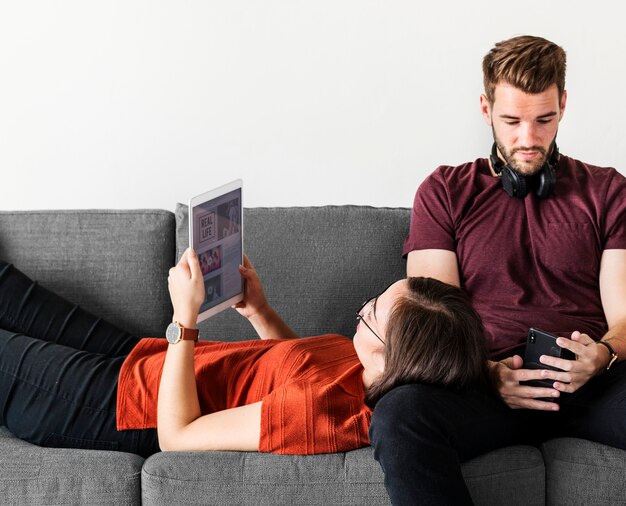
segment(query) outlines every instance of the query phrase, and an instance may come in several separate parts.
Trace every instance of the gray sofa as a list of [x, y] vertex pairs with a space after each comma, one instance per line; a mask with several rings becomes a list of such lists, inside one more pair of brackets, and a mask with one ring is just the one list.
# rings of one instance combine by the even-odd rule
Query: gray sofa
[[[0, 427], [0, 504], [107, 504], [118, 505], [225, 504], [388, 505], [382, 473], [369, 447], [341, 454], [310, 456], [286, 456], [233, 452], [159, 453], [145, 460], [134, 454], [80, 450], [41, 448], [15, 438], [5, 427]], [[0, 212], [0, 258], [6, 259], [43, 284], [139, 336], [162, 336], [171, 316], [166, 280], [168, 269], [187, 245], [187, 207], [179, 205], [175, 213], [162, 210]], [[409, 224], [409, 210], [348, 206], [310, 208], [257, 208], [245, 210], [245, 249], [261, 276], [269, 299], [288, 323], [303, 336], [334, 332], [353, 335], [355, 310], [366, 299], [406, 272], [400, 249]], [[463, 464], [463, 472], [476, 504], [511, 505], [570, 504], [626, 504], [626, 452], [581, 440], [558, 438], [537, 448], [524, 446], [504, 448]], [[202, 339], [237, 340], [255, 338], [249, 324], [232, 310], [201, 323]]]

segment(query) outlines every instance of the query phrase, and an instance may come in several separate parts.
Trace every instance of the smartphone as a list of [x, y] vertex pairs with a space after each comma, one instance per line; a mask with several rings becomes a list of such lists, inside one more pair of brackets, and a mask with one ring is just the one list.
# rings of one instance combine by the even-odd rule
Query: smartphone
[[[529, 369], [540, 369], [561, 370], [557, 368], [543, 364], [539, 360], [540, 356], [547, 355], [570, 360], [575, 360], [575, 354], [569, 350], [559, 347], [556, 343], [557, 336], [536, 328], [530, 328], [528, 332], [524, 361], [524, 368]], [[532, 386], [552, 388], [555, 380], [549, 379], [543, 379], [539, 380], [530, 380], [519, 383], [522, 384]]]

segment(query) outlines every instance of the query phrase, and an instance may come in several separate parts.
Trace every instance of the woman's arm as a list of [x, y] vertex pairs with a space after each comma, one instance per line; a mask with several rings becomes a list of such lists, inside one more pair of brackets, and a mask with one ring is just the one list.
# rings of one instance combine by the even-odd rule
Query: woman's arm
[[[194, 370], [194, 341], [180, 341], [175, 344], [169, 344], [162, 373], [158, 397], [157, 421], [159, 444], [162, 450], [258, 450], [260, 434], [261, 402], [201, 416]], [[187, 250], [177, 265], [171, 269], [168, 284], [174, 310], [174, 320], [187, 328], [196, 328], [197, 315], [204, 296], [203, 280], [197, 258], [193, 250]]]
[[261, 402], [217, 412], [208, 415], [200, 416], [200, 409], [194, 373], [193, 359], [194, 341], [181, 341], [176, 344], [169, 345], [163, 369], [158, 398], [158, 418], [157, 422], [159, 445], [162, 451], [238, 450], [243, 451], [258, 451], [259, 446], [261, 419]]
[[240, 267], [241, 274], [245, 281], [244, 301], [233, 306], [240, 314], [248, 319], [261, 339], [290, 339], [299, 337], [282, 319], [268, 303], [263, 290], [259, 277], [247, 256], [244, 255], [244, 265]]

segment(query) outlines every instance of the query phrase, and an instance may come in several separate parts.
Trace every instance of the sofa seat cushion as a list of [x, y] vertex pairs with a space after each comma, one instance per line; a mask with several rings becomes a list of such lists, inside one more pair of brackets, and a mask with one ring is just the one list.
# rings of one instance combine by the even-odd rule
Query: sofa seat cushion
[[462, 472], [475, 505], [539, 506], [545, 504], [545, 468], [542, 454], [538, 448], [530, 446], [513, 446], [499, 449], [471, 460], [462, 465]]
[[[169, 505], [174, 503], [227, 505], [232, 504], [276, 505], [281, 504], [333, 505], [337, 504], [356, 505], [390, 505], [384, 486], [382, 469], [372, 456], [372, 449], [368, 447], [345, 453], [305, 456], [291, 456], [238, 452], [166, 452], [155, 454], [147, 459], [142, 470], [143, 505]], [[530, 447], [511, 447], [482, 456], [463, 465], [463, 472], [476, 504], [517, 504], [526, 506], [544, 503], [544, 463], [538, 449]]]
[[318, 504], [327, 506], [337, 504], [374, 504], [389, 505], [389, 500], [382, 484], [382, 473], [373, 459], [369, 447], [355, 452], [306, 456], [288, 456], [258, 453], [234, 452], [167, 452], [155, 454], [146, 460], [142, 473], [143, 505], [200, 504], [223, 505], [248, 504], [274, 506], [280, 504]]
[[20, 504], [39, 505], [71, 504], [100, 505], [141, 505], [141, 469], [144, 459], [136, 455], [128, 453], [88, 450], [42, 448], [23, 441], [15, 437], [4, 427], [0, 426], [0, 453], [3, 462], [0, 468], [0, 503], [4, 505]]
[[542, 447], [545, 461], [547, 476], [547, 505], [582, 505], [591, 506], [595, 505], [626, 504], [626, 451], [601, 444], [574, 438], [559, 438], [546, 442]]

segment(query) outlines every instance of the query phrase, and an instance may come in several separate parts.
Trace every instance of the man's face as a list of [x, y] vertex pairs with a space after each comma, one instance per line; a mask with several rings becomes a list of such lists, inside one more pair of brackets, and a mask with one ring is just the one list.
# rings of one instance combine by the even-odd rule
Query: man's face
[[535, 94], [529, 94], [506, 83], [496, 85], [493, 104], [489, 102], [485, 95], [481, 95], [481, 110], [486, 123], [492, 127], [494, 138], [501, 157], [510, 166], [523, 175], [532, 175], [542, 167], [550, 153], [551, 144], [555, 140], [559, 124], [564, 112], [566, 101], [565, 90], [560, 101], [556, 83], [543, 92]]

